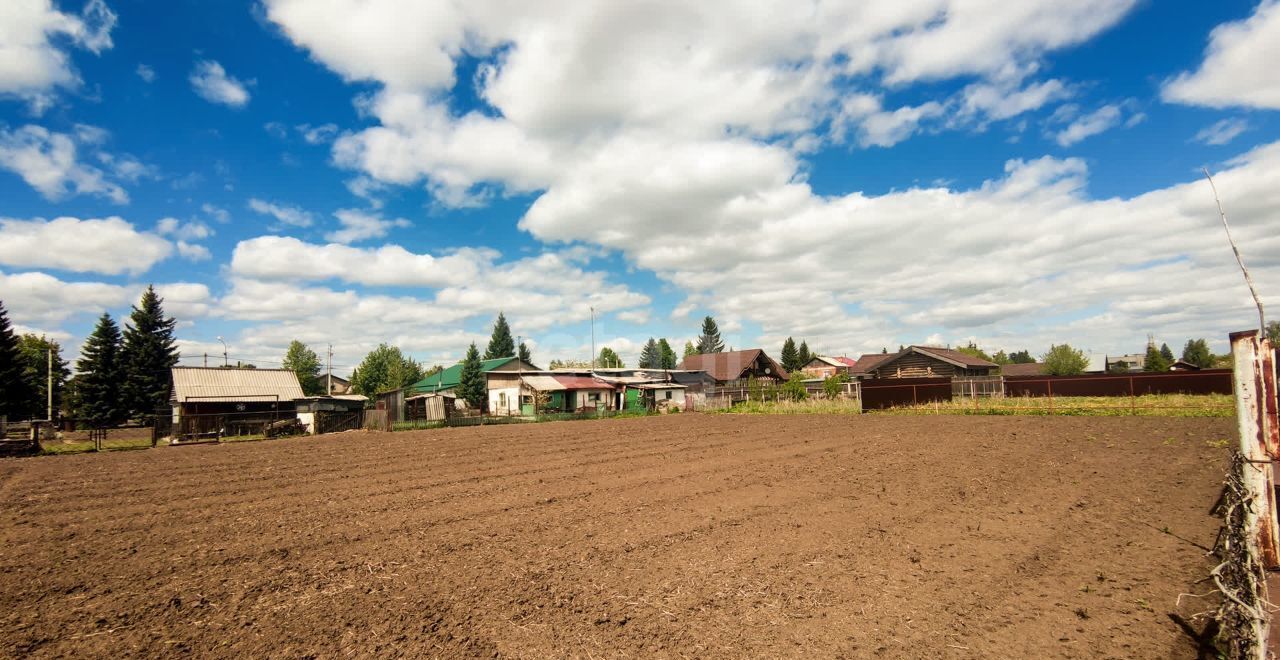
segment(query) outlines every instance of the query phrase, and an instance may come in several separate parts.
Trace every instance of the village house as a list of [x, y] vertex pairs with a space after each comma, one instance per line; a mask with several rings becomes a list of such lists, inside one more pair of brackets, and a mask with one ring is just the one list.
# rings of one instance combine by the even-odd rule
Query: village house
[[[490, 411], [516, 409], [520, 390], [520, 372], [541, 372], [539, 368], [516, 357], [506, 357], [481, 361], [481, 370], [485, 374], [488, 393], [488, 407]], [[458, 363], [429, 376], [405, 388], [403, 394], [406, 399], [419, 394], [446, 393], [456, 394], [456, 390], [461, 382], [463, 363]], [[460, 397], [455, 400], [458, 406], [466, 405]]]
[[782, 367], [761, 349], [744, 350], [692, 355], [686, 356], [680, 365], [682, 371], [705, 371], [715, 382], [718, 387], [745, 387], [750, 377], [760, 381], [784, 382], [789, 376]]
[[823, 379], [838, 375], [849, 375], [851, 370], [855, 366], [856, 361], [847, 357], [814, 356], [801, 370], [810, 378]]
[[877, 356], [883, 358], [860, 366], [870, 378], [966, 377], [996, 375], [1000, 367], [995, 363], [951, 349], [935, 347], [912, 345], [895, 354]]

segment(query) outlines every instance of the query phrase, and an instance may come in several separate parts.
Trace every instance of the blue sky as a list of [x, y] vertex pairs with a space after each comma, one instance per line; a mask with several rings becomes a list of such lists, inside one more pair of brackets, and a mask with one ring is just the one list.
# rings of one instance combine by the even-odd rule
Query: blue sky
[[21, 329], [56, 336], [74, 354], [98, 313], [123, 314], [148, 282], [160, 288], [179, 323], [185, 363], [223, 352], [270, 367], [292, 338], [335, 349], [336, 372], [347, 372], [377, 343], [391, 341], [427, 363], [452, 363], [471, 340], [482, 343], [499, 309], [534, 347], [535, 361], [588, 356], [592, 306], [597, 340], [632, 361], [647, 337], [692, 338], [703, 314], [715, 314], [732, 346], [773, 349], [789, 334], [826, 353], [852, 355], [908, 343], [964, 344], [1037, 353], [1063, 341], [1099, 354], [1141, 351], [1149, 334], [1177, 349], [1190, 337], [1206, 337], [1221, 351], [1227, 332], [1250, 326], [1255, 317], [1198, 168], [1211, 167], [1264, 297], [1279, 289], [1280, 77], [1280, 6], [1275, 2], [1028, 1], [1013, 8], [986, 0], [726, 5], [713, 11], [680, 3], [460, 3], [270, 0], [254, 3], [17, 0], [0, 13], [0, 300]]

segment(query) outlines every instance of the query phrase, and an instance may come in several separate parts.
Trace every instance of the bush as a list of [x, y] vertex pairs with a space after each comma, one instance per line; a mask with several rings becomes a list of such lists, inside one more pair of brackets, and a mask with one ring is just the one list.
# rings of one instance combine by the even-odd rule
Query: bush
[[791, 376], [789, 380], [781, 387], [778, 395], [780, 399], [794, 401], [800, 401], [805, 399], [808, 395], [804, 382], [804, 378], [802, 374], [798, 372]]

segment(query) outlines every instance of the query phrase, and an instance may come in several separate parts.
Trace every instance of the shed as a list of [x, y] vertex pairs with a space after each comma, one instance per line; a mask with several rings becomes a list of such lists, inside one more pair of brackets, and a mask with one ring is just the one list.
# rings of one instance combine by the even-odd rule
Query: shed
[[191, 367], [172, 367], [171, 372], [173, 384], [171, 403], [175, 432], [187, 436], [217, 432], [224, 435], [248, 432], [286, 417], [295, 417], [297, 400], [305, 397], [295, 372], [283, 369], [242, 369]]

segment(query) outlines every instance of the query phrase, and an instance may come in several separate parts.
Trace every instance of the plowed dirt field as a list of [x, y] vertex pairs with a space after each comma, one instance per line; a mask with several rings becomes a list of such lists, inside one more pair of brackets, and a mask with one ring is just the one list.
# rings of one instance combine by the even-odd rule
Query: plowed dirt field
[[1218, 520], [1209, 515], [1226, 468], [1226, 452], [1210, 443], [1234, 437], [1230, 419], [687, 415], [663, 417], [396, 433], [352, 433], [264, 442], [0, 460], [0, 655], [48, 657], [268, 657], [1001, 657], [1194, 657], [1197, 648], [1168, 615], [1189, 616], [1213, 604], [1177, 595], [1203, 591]]

